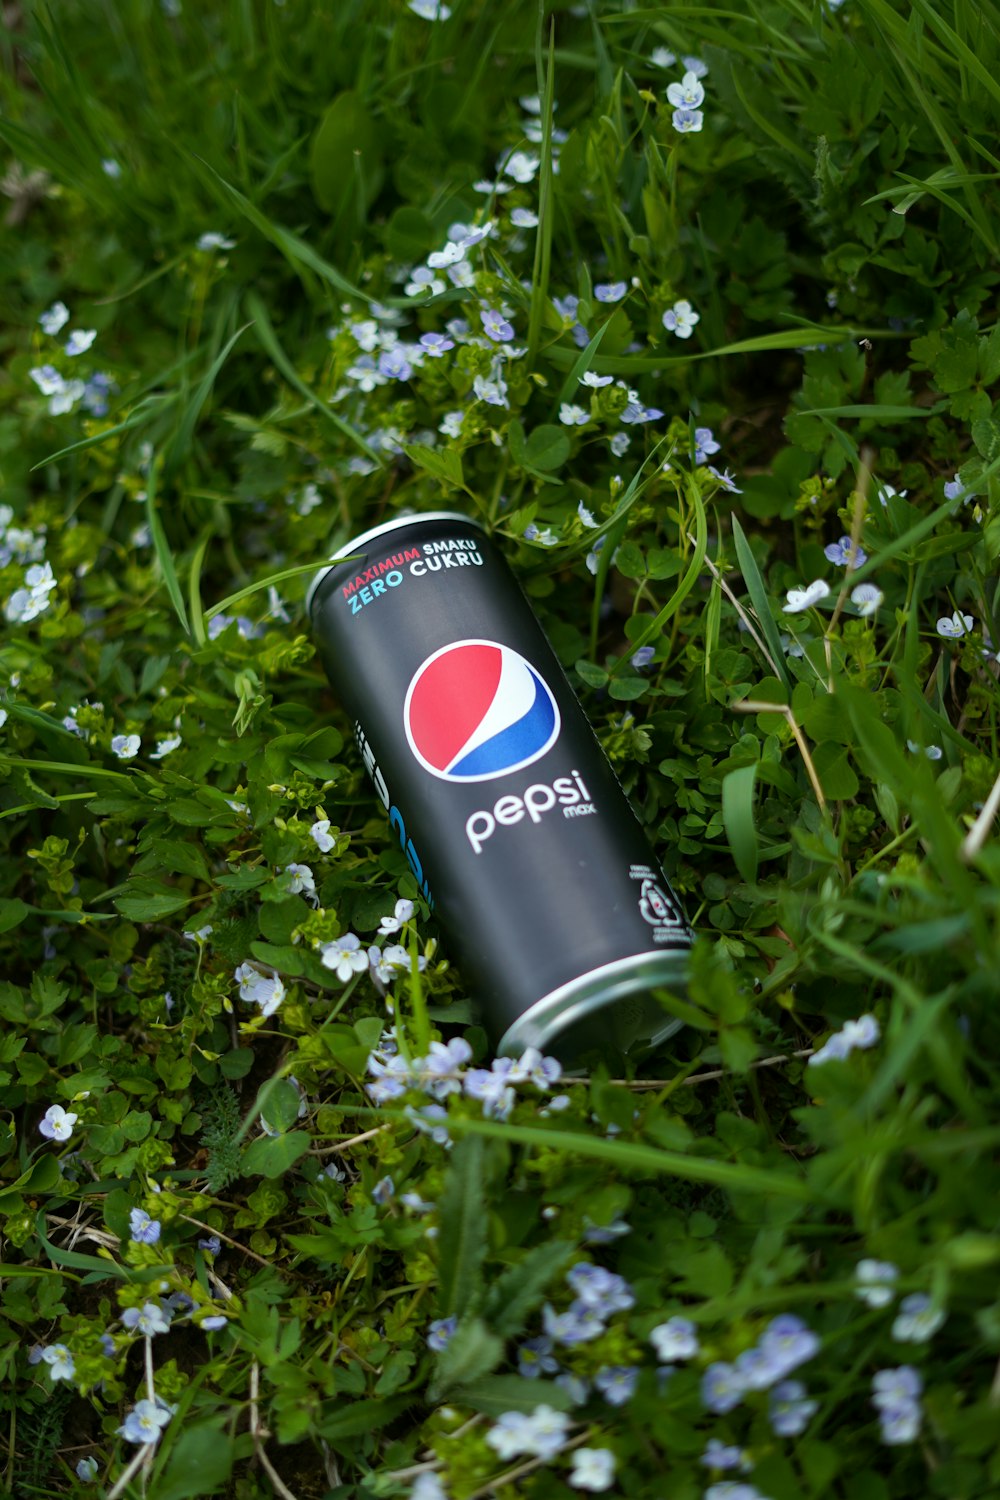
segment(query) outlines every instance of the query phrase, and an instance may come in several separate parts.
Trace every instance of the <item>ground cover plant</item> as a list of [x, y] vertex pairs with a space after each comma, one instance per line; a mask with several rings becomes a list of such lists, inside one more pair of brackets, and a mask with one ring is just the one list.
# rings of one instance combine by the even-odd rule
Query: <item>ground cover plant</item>
[[[691, 1500], [995, 1496], [1000, 1488], [997, 845], [998, 249], [1000, 10], [991, 0], [753, 0], [744, 6], [461, 0], [65, 0], [5, 6], [0, 103], [4, 206], [0, 406], [0, 1123], [0, 1493], [10, 1496], [556, 1497], [592, 1493]], [[311, 568], [350, 536], [407, 509], [460, 508], [489, 526], [532, 600], [698, 931], [689, 991], [661, 1001], [687, 1024], [657, 1058], [610, 1060], [570, 1079], [537, 1054], [499, 1063], [360, 765], [317, 661], [302, 603]]]

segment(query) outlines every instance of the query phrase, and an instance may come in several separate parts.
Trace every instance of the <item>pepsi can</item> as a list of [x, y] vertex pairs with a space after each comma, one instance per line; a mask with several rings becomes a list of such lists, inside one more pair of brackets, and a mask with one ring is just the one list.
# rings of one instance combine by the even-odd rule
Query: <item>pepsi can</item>
[[317, 645], [330, 681], [352, 719], [360, 753], [423, 896], [446, 928], [462, 971], [500, 1054], [518, 1055], [529, 1045], [553, 1052], [567, 1065], [595, 1047], [618, 1054], [654, 1046], [679, 1027], [649, 993], [658, 986], [681, 989], [692, 935], [678, 903], [544, 633], [502, 555], [479, 524], [460, 514], [439, 512], [394, 519], [355, 538], [315, 577], [307, 598]]

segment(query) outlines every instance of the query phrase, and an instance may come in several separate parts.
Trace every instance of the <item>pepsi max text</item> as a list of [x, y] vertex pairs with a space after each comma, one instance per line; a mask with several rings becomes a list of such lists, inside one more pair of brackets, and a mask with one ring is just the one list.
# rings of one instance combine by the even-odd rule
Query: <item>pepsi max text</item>
[[646, 1044], [670, 1033], [678, 1025], [648, 992], [658, 986], [681, 990], [691, 934], [682, 912], [548, 642], [501, 554], [479, 526], [462, 516], [438, 513], [393, 521], [351, 541], [314, 582], [309, 597], [317, 644], [329, 677], [355, 724], [357, 745], [420, 893], [448, 931], [451, 947], [502, 1053], [540, 1045], [567, 1061], [589, 1046]]

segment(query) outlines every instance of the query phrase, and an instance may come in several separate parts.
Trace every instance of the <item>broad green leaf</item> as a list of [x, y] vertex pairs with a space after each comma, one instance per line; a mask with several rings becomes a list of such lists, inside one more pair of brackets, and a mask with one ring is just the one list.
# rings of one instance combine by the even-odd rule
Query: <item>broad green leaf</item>
[[482, 1266], [486, 1251], [486, 1217], [482, 1179], [483, 1145], [481, 1140], [468, 1139], [457, 1143], [451, 1154], [445, 1185], [439, 1199], [440, 1232], [439, 1236], [438, 1305], [441, 1317], [462, 1316], [476, 1303], [481, 1290]]
[[759, 846], [754, 819], [754, 792], [757, 764], [753, 763], [730, 772], [722, 782], [722, 800], [723, 820], [734, 861], [744, 881], [749, 885], [754, 885], [757, 879]]

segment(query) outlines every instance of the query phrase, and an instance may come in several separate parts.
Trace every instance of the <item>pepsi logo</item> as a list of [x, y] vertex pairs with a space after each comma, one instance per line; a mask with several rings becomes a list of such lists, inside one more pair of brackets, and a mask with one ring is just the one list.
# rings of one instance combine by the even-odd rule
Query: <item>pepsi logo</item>
[[435, 777], [454, 782], [486, 781], [521, 769], [542, 757], [557, 740], [561, 723], [558, 707], [547, 683], [530, 663], [512, 648], [487, 640], [463, 640], [444, 647], [427, 657], [411, 679], [404, 702], [404, 731], [416, 760]]

